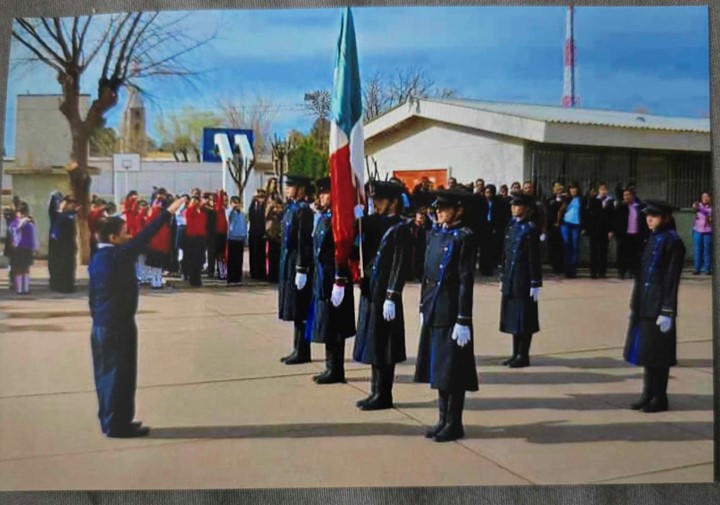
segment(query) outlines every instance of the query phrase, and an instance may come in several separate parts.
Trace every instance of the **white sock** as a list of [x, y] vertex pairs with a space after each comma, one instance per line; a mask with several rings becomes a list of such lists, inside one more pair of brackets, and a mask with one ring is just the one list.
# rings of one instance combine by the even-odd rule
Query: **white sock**
[[28, 274], [24, 274], [22, 277], [22, 283], [23, 293], [29, 293], [30, 291], [29, 287], [30, 285], [30, 277], [29, 272]]

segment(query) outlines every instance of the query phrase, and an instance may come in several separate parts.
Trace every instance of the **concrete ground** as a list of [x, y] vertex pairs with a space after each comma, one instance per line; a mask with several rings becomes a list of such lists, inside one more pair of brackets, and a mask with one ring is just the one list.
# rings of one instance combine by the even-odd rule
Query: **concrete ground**
[[[631, 281], [547, 278], [541, 297], [541, 331], [534, 339], [532, 368], [511, 371], [497, 364], [509, 352], [509, 337], [497, 332], [499, 305], [498, 283], [477, 280], [474, 311], [480, 392], [467, 395], [465, 418], [467, 437], [458, 443], [438, 444], [423, 438], [424, 428], [436, 422], [436, 393], [424, 385], [412, 384], [418, 323], [412, 315], [406, 323], [409, 361], [397, 367], [394, 410], [359, 412], [353, 403], [368, 392], [368, 368], [350, 362], [352, 339], [347, 349], [348, 384], [317, 386], [310, 378], [323, 367], [323, 348], [313, 345], [314, 363], [290, 367], [277, 361], [291, 347], [290, 325], [276, 320], [276, 292], [271, 286], [248, 284], [235, 289], [211, 285], [196, 291], [180, 285], [157, 293], [143, 289], [138, 320], [140, 330], [137, 416], [153, 428], [149, 439], [107, 440], [99, 431], [89, 340], [90, 321], [85, 288], [68, 297], [49, 293], [43, 263], [34, 268], [33, 294], [22, 298], [9, 293], [3, 269], [0, 298], [0, 490], [315, 487], [704, 482], [712, 481], [712, 432], [711, 279], [687, 276], [680, 289], [679, 366], [671, 370], [669, 413], [641, 414], [626, 408], [640, 393], [642, 370], [627, 366], [621, 359]], [[418, 284], [406, 287], [405, 307], [417, 307]]]

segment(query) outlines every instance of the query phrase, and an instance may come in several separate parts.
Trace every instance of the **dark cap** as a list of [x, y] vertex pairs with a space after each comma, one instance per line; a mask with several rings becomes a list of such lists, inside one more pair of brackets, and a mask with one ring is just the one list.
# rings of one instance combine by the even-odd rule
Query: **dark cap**
[[287, 174], [285, 177], [285, 185], [292, 187], [303, 187], [309, 190], [312, 188], [312, 178], [304, 175], [298, 174]]
[[433, 205], [437, 198], [436, 192], [426, 191], [422, 191], [417, 191], [412, 194], [412, 203], [417, 207], [429, 207]]
[[317, 179], [315, 183], [316, 188], [318, 194], [330, 192], [331, 188], [331, 182], [330, 177], [322, 177], [324, 178]]
[[434, 192], [436, 199], [433, 205], [434, 208], [451, 206], [456, 207], [464, 207], [468, 206], [474, 197], [473, 193], [465, 189], [458, 187], [441, 190]]
[[513, 195], [511, 201], [511, 205], [520, 206], [524, 206], [531, 207], [535, 205], [535, 199], [530, 195], [520, 193]]
[[646, 200], [644, 209], [642, 211], [643, 213], [651, 215], [657, 215], [662, 216], [671, 215], [673, 211], [678, 210], [677, 208], [665, 201], [659, 200]]
[[372, 181], [369, 185], [368, 195], [374, 198], [400, 199], [404, 188], [400, 185], [396, 183], [387, 181]]

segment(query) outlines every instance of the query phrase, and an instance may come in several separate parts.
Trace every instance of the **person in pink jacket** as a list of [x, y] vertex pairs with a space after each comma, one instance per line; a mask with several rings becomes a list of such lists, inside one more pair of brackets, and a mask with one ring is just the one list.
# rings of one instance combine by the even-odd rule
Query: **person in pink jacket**
[[712, 205], [710, 193], [702, 193], [701, 201], [693, 203], [693, 209], [696, 214], [693, 228], [694, 254], [694, 275], [698, 275], [702, 273], [709, 276], [712, 272]]

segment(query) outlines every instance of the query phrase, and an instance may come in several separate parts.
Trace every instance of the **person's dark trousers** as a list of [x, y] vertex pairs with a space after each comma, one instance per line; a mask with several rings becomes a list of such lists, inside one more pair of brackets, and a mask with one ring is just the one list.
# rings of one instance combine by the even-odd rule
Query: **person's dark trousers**
[[642, 242], [637, 234], [632, 235], [628, 234], [618, 238], [618, 250], [617, 265], [619, 277], [624, 278], [628, 274], [635, 276], [638, 271], [642, 252], [640, 248]]
[[564, 269], [564, 246], [561, 232], [559, 228], [554, 226], [549, 229], [548, 236], [548, 259], [554, 273], [557, 274], [563, 273]]
[[609, 242], [607, 234], [594, 234], [590, 236], [590, 249], [591, 271], [591, 275], [593, 278], [598, 277], [605, 278], [607, 271], [608, 248]]
[[502, 248], [502, 242], [498, 240], [496, 236], [492, 234], [485, 234], [480, 247], [480, 271], [483, 276], [492, 276], [500, 260]]
[[202, 286], [202, 269], [205, 256], [205, 237], [186, 237], [187, 252], [185, 252], [188, 256], [187, 260], [188, 266], [187, 274], [189, 278], [190, 285], [194, 287], [198, 287]]
[[267, 256], [267, 280], [271, 283], [277, 283], [279, 279], [280, 244], [271, 240], [267, 242], [268, 253]]
[[180, 271], [180, 267], [178, 259], [179, 245], [179, 227], [173, 218], [171, 229], [171, 238], [172, 242], [170, 252], [169, 271], [172, 273], [177, 273]]
[[207, 239], [206, 251], [207, 257], [207, 275], [211, 278], [215, 276], [216, 258], [216, 242], [215, 233], [210, 233]]
[[91, 335], [91, 342], [95, 381], [99, 407], [98, 414], [100, 421], [102, 432], [107, 435], [117, 434], [129, 430], [135, 414], [135, 401], [137, 366], [137, 328], [134, 321], [128, 321], [111, 327], [92, 326]]
[[177, 259], [179, 256], [179, 251], [182, 250], [183, 252], [183, 257], [177, 266], [179, 271], [185, 276], [188, 269], [187, 256], [187, 252], [185, 243], [186, 233], [186, 225], [178, 225], [175, 237], [175, 258]]
[[264, 235], [254, 234], [250, 234], [248, 244], [249, 250], [250, 272], [251, 279], [261, 280], [266, 278], [266, 242]]
[[234, 240], [230, 239], [228, 242], [228, 261], [227, 266], [228, 270], [227, 275], [227, 280], [228, 284], [241, 283], [242, 281], [244, 246], [244, 241], [240, 240]]

